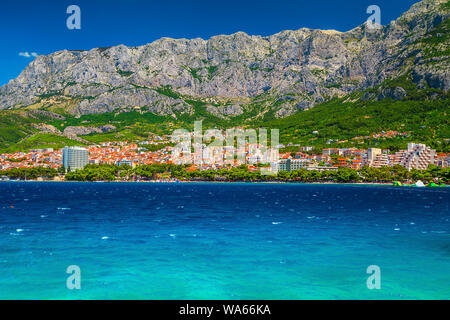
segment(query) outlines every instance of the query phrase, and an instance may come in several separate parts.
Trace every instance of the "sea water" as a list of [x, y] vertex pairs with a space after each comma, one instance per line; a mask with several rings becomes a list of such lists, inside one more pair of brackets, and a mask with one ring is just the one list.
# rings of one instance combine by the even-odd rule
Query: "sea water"
[[[450, 295], [450, 190], [446, 188], [411, 188], [359, 185], [214, 183], [94, 183], [0, 182], [0, 299], [448, 299]], [[68, 266], [79, 266], [81, 288], [70, 290], [67, 285]], [[380, 267], [380, 289], [369, 290], [367, 268], [373, 265]]]

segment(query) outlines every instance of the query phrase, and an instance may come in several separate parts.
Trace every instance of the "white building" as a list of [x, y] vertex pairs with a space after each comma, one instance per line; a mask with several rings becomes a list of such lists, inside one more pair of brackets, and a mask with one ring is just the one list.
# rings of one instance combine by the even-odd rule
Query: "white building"
[[413, 169], [426, 170], [430, 164], [434, 164], [436, 156], [436, 151], [425, 145], [424, 144], [408, 143], [408, 151], [404, 153], [401, 159], [399, 164], [403, 166], [409, 170]]
[[80, 147], [68, 147], [66, 146], [63, 150], [63, 165], [66, 170], [70, 169], [71, 170], [75, 170], [84, 168], [88, 163], [88, 156], [89, 152], [87, 149]]
[[303, 168], [305, 169], [309, 167], [311, 163], [308, 159], [293, 159], [292, 161], [291, 159], [290, 169], [291, 171], [303, 169]]
[[291, 170], [291, 159], [282, 159], [278, 161], [277, 166], [277, 172], [283, 171], [287, 171], [290, 172]]
[[375, 160], [382, 154], [382, 150], [378, 148], [369, 148], [368, 150], [368, 154], [366, 160], [366, 164], [369, 166], [373, 167], [374, 165]]

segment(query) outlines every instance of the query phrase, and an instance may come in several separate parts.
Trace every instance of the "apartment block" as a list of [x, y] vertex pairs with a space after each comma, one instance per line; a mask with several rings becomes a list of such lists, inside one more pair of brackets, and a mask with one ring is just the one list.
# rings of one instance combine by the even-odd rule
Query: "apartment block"
[[413, 169], [426, 170], [430, 164], [434, 164], [436, 156], [436, 151], [427, 146], [423, 144], [409, 143], [407, 152], [405, 152], [401, 159], [399, 164], [403, 166], [409, 170]]

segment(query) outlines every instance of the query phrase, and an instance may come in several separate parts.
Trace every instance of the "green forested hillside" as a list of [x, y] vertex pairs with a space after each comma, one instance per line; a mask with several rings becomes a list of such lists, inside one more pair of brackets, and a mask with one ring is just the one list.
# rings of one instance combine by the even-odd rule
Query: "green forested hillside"
[[[218, 119], [205, 113], [198, 113], [177, 119], [157, 116], [150, 113], [141, 114], [137, 112], [122, 113], [116, 116], [112, 114], [87, 115], [77, 118], [68, 116], [63, 120], [48, 118], [38, 118], [25, 113], [20, 114], [15, 111], [5, 111], [0, 114], [0, 151], [24, 150], [41, 147], [60, 147], [66, 144], [81, 144], [58, 135], [40, 134], [31, 124], [48, 123], [61, 130], [68, 126], [97, 126], [112, 123], [117, 129], [107, 133], [82, 136], [85, 140], [94, 143], [110, 140], [142, 140], [147, 138], [150, 133], [161, 134], [169, 134], [176, 128], [183, 127], [191, 131], [194, 120], [204, 120], [204, 128], [216, 127], [224, 129], [238, 125], [243, 125], [248, 128], [263, 128], [279, 129], [281, 142], [285, 144], [292, 143], [322, 147], [330, 146], [328, 140], [348, 140], [348, 142], [339, 144], [332, 142], [331, 146], [354, 146], [361, 147], [376, 146], [394, 149], [405, 148], [407, 143], [412, 141], [425, 143], [440, 151], [449, 152], [450, 127], [449, 123], [450, 99], [446, 96], [433, 100], [423, 97], [398, 101], [387, 99], [376, 101], [351, 100], [356, 97], [349, 97], [335, 99], [317, 106], [309, 110], [301, 111], [289, 117], [280, 119], [257, 120], [229, 119], [231, 120]], [[384, 130], [392, 130], [409, 133], [407, 137], [388, 139], [380, 139], [352, 140], [352, 138], [371, 135]], [[419, 91], [414, 94], [420, 95]]]
[[[388, 99], [380, 101], [367, 101], [347, 102], [343, 99], [336, 99], [304, 112], [300, 112], [288, 118], [270, 121], [265, 124], [269, 127], [279, 129], [282, 143], [292, 142], [307, 145], [325, 146], [328, 139], [347, 140], [350, 142], [338, 145], [345, 146], [354, 145], [364, 147], [375, 145], [392, 149], [405, 148], [407, 143], [412, 141], [425, 143], [441, 151], [449, 151], [450, 126], [448, 117], [450, 100], [447, 98], [438, 100], [418, 100], [396, 101]], [[377, 140], [373, 139], [363, 140], [361, 144], [351, 138], [362, 136], [366, 136], [383, 131], [393, 130], [408, 133], [408, 137], [391, 139]], [[319, 134], [313, 134], [316, 130]]]

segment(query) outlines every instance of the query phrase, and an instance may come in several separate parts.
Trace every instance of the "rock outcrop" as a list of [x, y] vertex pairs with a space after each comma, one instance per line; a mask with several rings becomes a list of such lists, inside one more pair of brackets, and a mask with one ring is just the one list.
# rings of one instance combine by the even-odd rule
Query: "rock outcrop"
[[105, 125], [103, 126], [98, 127], [78, 126], [69, 126], [64, 129], [64, 135], [70, 136], [77, 135], [75, 136], [84, 135], [88, 135], [94, 133], [103, 133], [117, 129], [116, 128], [116, 127], [112, 125]]

